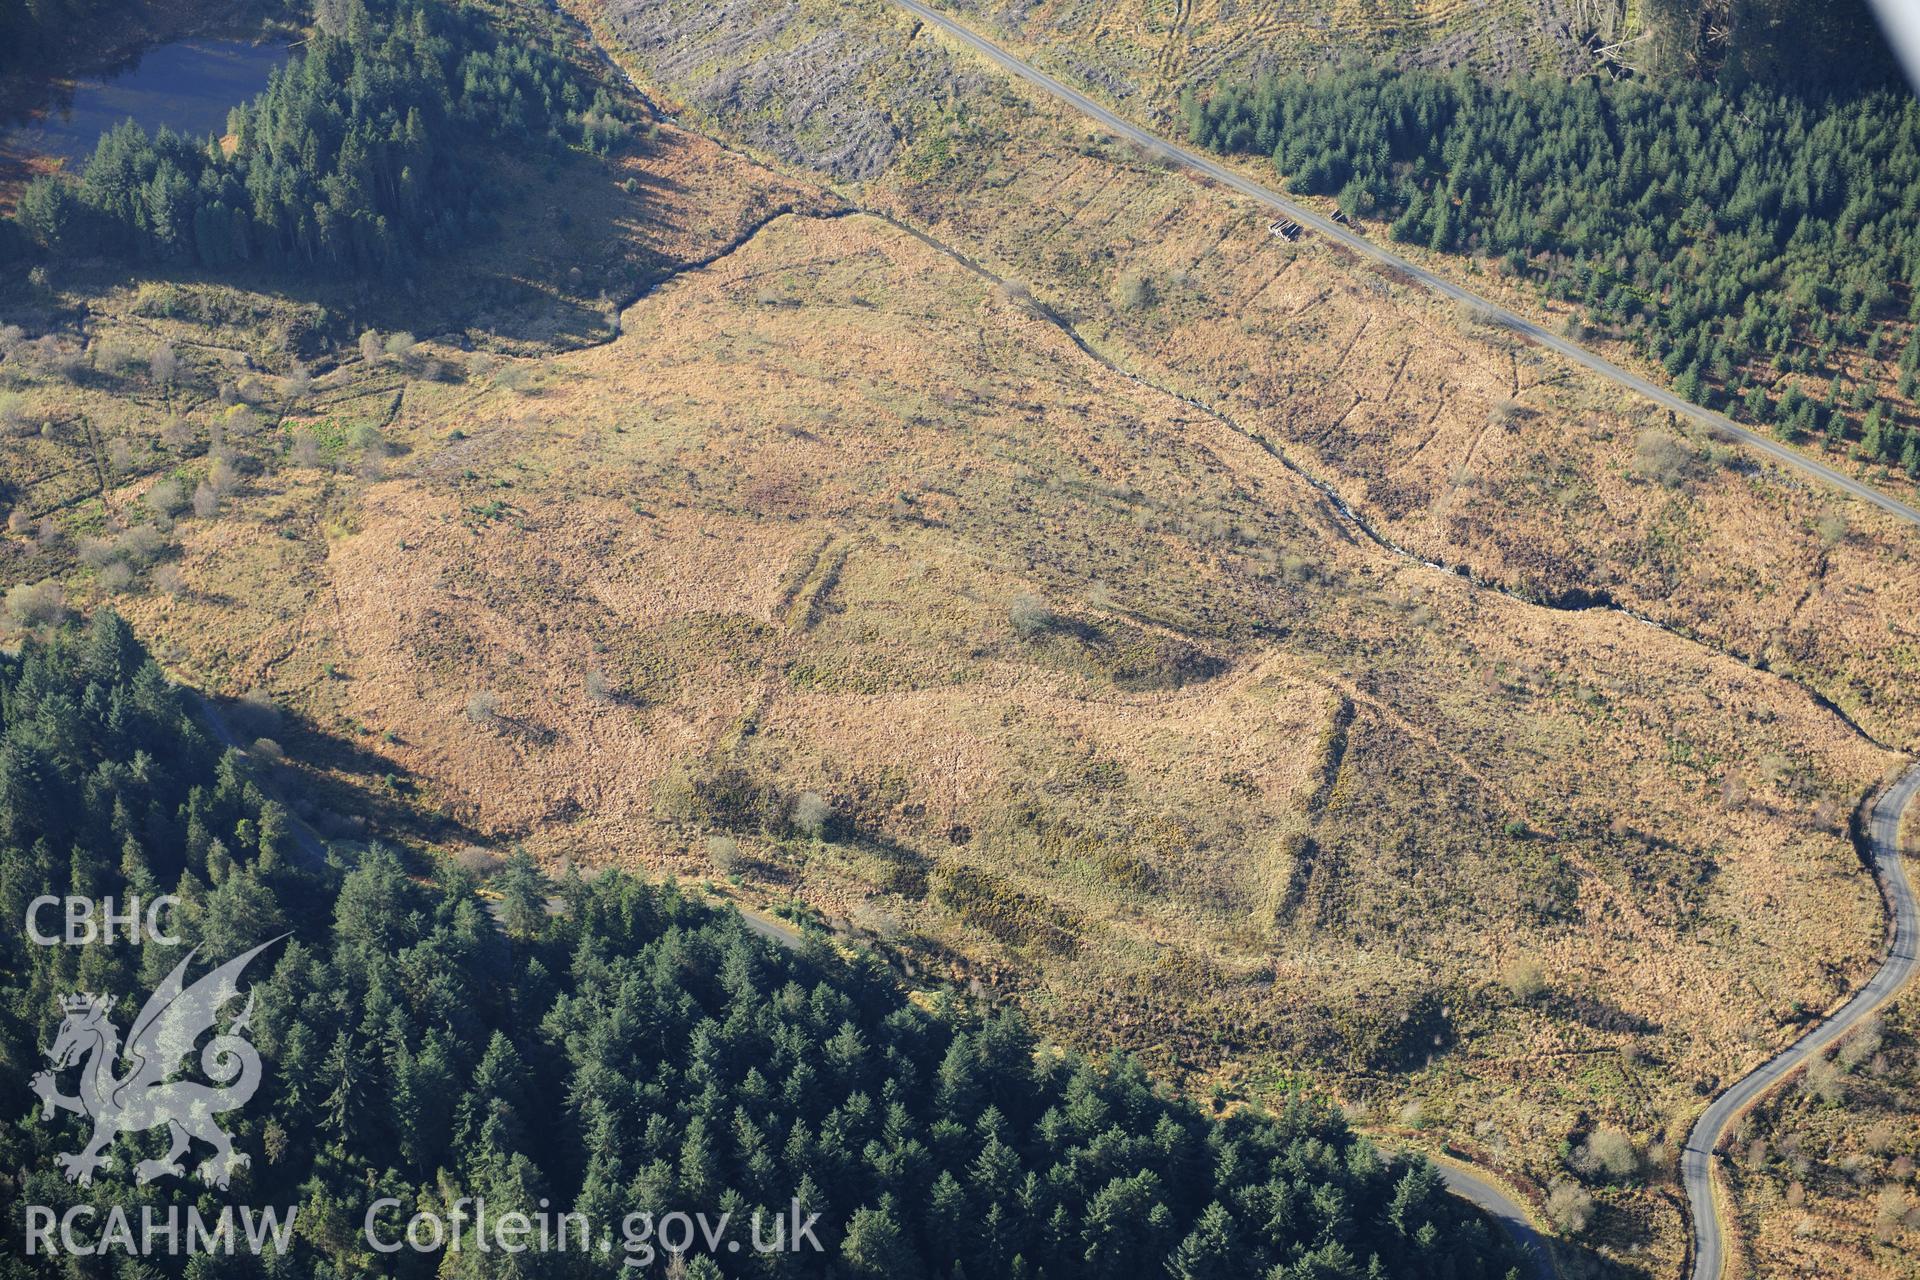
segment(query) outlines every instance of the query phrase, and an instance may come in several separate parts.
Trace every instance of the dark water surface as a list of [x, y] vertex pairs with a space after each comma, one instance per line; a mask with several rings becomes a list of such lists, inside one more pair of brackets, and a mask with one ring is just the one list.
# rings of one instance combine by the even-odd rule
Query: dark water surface
[[0, 149], [17, 157], [34, 154], [66, 157], [71, 170], [92, 154], [99, 135], [130, 117], [150, 132], [164, 126], [196, 138], [225, 133], [228, 110], [262, 92], [273, 69], [287, 62], [289, 49], [280, 44], [213, 39], [190, 39], [152, 47], [118, 68], [79, 79], [70, 86], [58, 86], [55, 98], [30, 118], [11, 122], [0, 137]]

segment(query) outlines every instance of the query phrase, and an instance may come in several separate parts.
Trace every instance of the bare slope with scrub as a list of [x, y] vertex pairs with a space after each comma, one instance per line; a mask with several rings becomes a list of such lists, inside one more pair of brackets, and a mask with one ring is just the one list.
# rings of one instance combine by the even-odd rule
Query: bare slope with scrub
[[[1109, 368], [1013, 291], [883, 220], [859, 215], [780, 216], [625, 311], [620, 337], [501, 382], [412, 379], [381, 433], [390, 457], [353, 480], [275, 448], [225, 515], [178, 525], [185, 592], [123, 605], [190, 671], [270, 682], [309, 716], [360, 734], [417, 801], [473, 833], [546, 852], [729, 875], [760, 899], [791, 896], [889, 939], [906, 964], [997, 981], [1077, 1042], [1142, 1047], [1240, 1088], [1263, 1089], [1275, 1070], [1307, 1065], [1378, 1118], [1461, 1135], [1545, 1184], [1600, 1116], [1645, 1147], [1689, 1112], [1693, 1088], [1728, 1075], [1842, 990], [1873, 955], [1876, 905], [1839, 830], [1838, 815], [1889, 759], [1793, 685], [1611, 611], [1557, 612], [1484, 590], [1380, 548], [1270, 450], [1221, 418]], [[1608, 1232], [1671, 1241], [1664, 1199], [1619, 1184]], [[325, 558], [290, 555], [305, 511]], [[317, 407], [354, 421], [345, 385]]]
[[1594, 64], [1592, 37], [1620, 26], [1612, 4], [1564, 0], [1524, 4], [1503, 0], [1421, 0], [1389, 7], [1360, 0], [1253, 4], [1238, 0], [1179, 0], [1175, 3], [1087, 4], [1069, 0], [955, 0], [949, 11], [999, 37], [1019, 41], [1047, 71], [1100, 90], [1102, 95], [1156, 120], [1172, 120], [1181, 88], [1273, 68], [1312, 68], [1343, 58], [1369, 57], [1409, 66], [1464, 66], [1494, 76], [1561, 73]]
[[[1281, 246], [1249, 210], [1105, 142], [997, 80], [961, 77], [946, 50], [876, 6], [833, 14], [866, 52], [857, 95], [897, 74], [954, 90], [918, 100], [872, 177], [826, 191], [671, 128], [608, 171], [568, 171], [569, 213], [458, 266], [501, 294], [497, 335], [438, 282], [355, 313], [356, 342], [315, 310], [207, 282], [64, 283], [10, 303], [8, 475], [21, 475], [3, 551], [16, 623], [112, 596], [183, 676], [255, 700], [251, 735], [299, 746], [309, 721], [361, 743], [357, 756], [275, 766], [355, 780], [444, 841], [521, 842], [545, 856], [665, 867], [862, 929], [910, 968], [996, 983], [1078, 1044], [1128, 1046], [1252, 1098], [1309, 1075], [1338, 1089], [1370, 1123], [1453, 1143], [1567, 1215], [1607, 1257], [1673, 1270], [1683, 1235], [1668, 1149], [1707, 1093], [1783, 1043], [1869, 969], [1879, 944], [1879, 902], [1844, 835], [1844, 814], [1895, 757], [1872, 740], [1910, 741], [1913, 580], [1904, 536], [1707, 440], [1696, 440], [1320, 248]], [[802, 158], [831, 130], [781, 96], [780, 59], [728, 54], [763, 68], [760, 148]], [[1594, 606], [1601, 592], [1701, 636], [1700, 641]], [[778, 39], [810, 41], [823, 12], [803, 3]], [[1464, 562], [1496, 590], [1418, 561]]]
[[1916, 1057], [1912, 995], [1907, 996], [1749, 1117], [1731, 1144], [1726, 1170], [1740, 1233], [1751, 1254], [1780, 1259], [1783, 1267], [1799, 1273], [1859, 1276], [1864, 1280], [1892, 1280], [1920, 1275], [1920, 1186], [1916, 1186], [1916, 1153], [1920, 1153], [1920, 1058]]
[[[1913, 744], [1920, 729], [1912, 682], [1899, 677], [1916, 655], [1912, 613], [1895, 605], [1920, 591], [1908, 534], [1880, 516], [1773, 470], [1379, 272], [1315, 242], [1288, 244], [1268, 234], [1264, 214], [1110, 141], [1022, 84], [995, 77], [970, 96], [959, 78], [971, 61], [891, 9], [828, 10], [800, 3], [781, 37], [790, 42], [817, 28], [862, 35], [877, 69], [912, 59], [918, 77], [951, 88], [948, 108], [923, 116], [886, 175], [856, 192], [1031, 290], [1116, 362], [1217, 408], [1333, 484], [1377, 531], [1410, 550], [1539, 599], [1577, 604], [1611, 600], [1752, 662], [1792, 673], [1885, 742]], [[800, 149], [809, 117], [798, 107], [767, 114], [788, 124], [787, 150]], [[623, 39], [628, 7], [606, 7], [604, 33]], [[724, 130], [733, 120], [725, 103], [694, 108]], [[664, 91], [693, 98], [700, 81], [669, 78]]]
[[[1420, 267], [1506, 305], [1665, 386], [1902, 493], [1920, 473], [1914, 423], [1916, 343], [1904, 193], [1913, 168], [1911, 99], [1864, 0], [1667, 0], [1634, 6], [1601, 0], [1527, 10], [1486, 0], [1467, 5], [1286, 8], [1194, 5], [1167, 16], [1156, 7], [960, 4], [921, 15], [958, 18], [1026, 61], [1161, 134], [1245, 155], [1243, 173], [1287, 188], [1362, 234], [1390, 240]], [[1532, 21], [1560, 31], [1571, 57], [1510, 64]], [[1118, 77], [1102, 60], [1140, 30], [1165, 41], [1160, 54]], [[1213, 31], [1235, 32], [1249, 56], [1218, 61], [1202, 52]], [[1436, 23], [1464, 18], [1472, 34], [1419, 52]], [[1328, 38], [1288, 41], [1278, 29], [1313, 27]], [[1412, 69], [1428, 63], [1476, 72], [1473, 76]], [[1283, 98], [1282, 119], [1254, 119]]]

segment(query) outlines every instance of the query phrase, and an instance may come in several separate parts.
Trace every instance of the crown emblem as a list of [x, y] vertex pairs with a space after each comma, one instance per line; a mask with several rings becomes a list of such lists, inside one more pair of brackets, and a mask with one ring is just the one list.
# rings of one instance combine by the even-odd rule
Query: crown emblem
[[[174, 1143], [168, 1154], [134, 1164], [136, 1184], [185, 1174], [181, 1158], [193, 1140], [214, 1147], [215, 1156], [200, 1163], [199, 1174], [213, 1188], [227, 1188], [234, 1173], [250, 1164], [216, 1117], [241, 1107], [255, 1095], [263, 1073], [259, 1052], [244, 1036], [253, 999], [223, 1033], [216, 1026], [222, 1006], [239, 994], [238, 977], [259, 953], [288, 935], [255, 946], [189, 983], [184, 980], [197, 948], [182, 958], [142, 1005], [123, 1044], [111, 1018], [112, 996], [78, 991], [58, 998], [66, 1018], [46, 1054], [47, 1067], [31, 1077], [30, 1086], [41, 1102], [39, 1116], [43, 1123], [64, 1110], [91, 1119], [94, 1131], [85, 1148], [55, 1158], [69, 1182], [86, 1187], [110, 1160], [108, 1150], [120, 1134], [165, 1128]], [[213, 1033], [198, 1053], [199, 1076], [176, 1078], [194, 1046], [209, 1032]], [[77, 1068], [79, 1092], [62, 1093], [58, 1076]]]

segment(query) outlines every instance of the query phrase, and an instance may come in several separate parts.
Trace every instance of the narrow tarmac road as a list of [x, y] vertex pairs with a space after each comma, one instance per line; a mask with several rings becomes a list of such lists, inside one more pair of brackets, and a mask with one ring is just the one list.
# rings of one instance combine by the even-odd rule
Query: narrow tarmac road
[[1892, 931], [1888, 959], [1863, 988], [1845, 1005], [1808, 1034], [1718, 1097], [1699, 1118], [1682, 1152], [1681, 1169], [1695, 1230], [1694, 1280], [1721, 1280], [1727, 1257], [1725, 1233], [1713, 1179], [1713, 1152], [1733, 1124], [1764, 1093], [1828, 1048], [1872, 1014], [1916, 975], [1920, 918], [1898, 841], [1902, 816], [1920, 792], [1920, 767], [1917, 763], [1878, 799], [1866, 826], [1876, 871], [1890, 907]]
[[1553, 1264], [1546, 1243], [1524, 1207], [1497, 1184], [1469, 1166], [1449, 1160], [1430, 1157], [1449, 1191], [1473, 1204], [1497, 1223], [1517, 1244], [1527, 1261], [1526, 1280], [1556, 1280], [1558, 1274]]
[[[1765, 435], [1755, 433], [1719, 413], [1694, 404], [1503, 307], [1425, 269], [1214, 160], [1152, 134], [918, 0], [894, 2], [1016, 76], [1035, 85], [1123, 137], [1280, 212], [1365, 257], [1404, 272], [1444, 297], [1484, 309], [1496, 323], [1666, 408], [1739, 439], [1773, 459], [1907, 521], [1920, 525], [1920, 511]], [[1868, 827], [1875, 863], [1892, 913], [1893, 935], [1890, 957], [1869, 983], [1835, 1015], [1717, 1099], [1697, 1123], [1682, 1156], [1682, 1171], [1694, 1223], [1696, 1243], [1693, 1280], [1720, 1280], [1725, 1258], [1724, 1233], [1715, 1208], [1710, 1155], [1731, 1122], [1765, 1091], [1839, 1039], [1910, 980], [1916, 969], [1916, 907], [1898, 846], [1898, 829], [1903, 811], [1920, 790], [1920, 765], [1914, 766], [1879, 800]], [[1539, 1275], [1551, 1274], [1541, 1242], [1522, 1209], [1494, 1185], [1456, 1166], [1446, 1168], [1448, 1185], [1509, 1227], [1531, 1256]]]
[[[1150, 134], [918, 0], [893, 1], [1013, 74], [1045, 90], [1111, 130], [1290, 217], [1363, 256], [1402, 271], [1443, 296], [1483, 308], [1497, 323], [1667, 408], [1740, 439], [1781, 462], [1912, 523], [1920, 524], [1920, 511], [1702, 406], [1697, 406], [1506, 309], [1424, 269], [1209, 158]], [[1697, 1123], [1682, 1154], [1682, 1172], [1696, 1229], [1694, 1280], [1720, 1280], [1725, 1258], [1724, 1236], [1713, 1193], [1710, 1155], [1731, 1123], [1772, 1086], [1837, 1041], [1913, 979], [1920, 919], [1899, 848], [1898, 833], [1904, 811], [1920, 791], [1920, 767], [1917, 763], [1876, 804], [1867, 829], [1877, 870], [1891, 907], [1893, 933], [1889, 958], [1866, 986], [1835, 1015], [1715, 1100]], [[1546, 1245], [1524, 1208], [1490, 1179], [1457, 1162], [1435, 1161], [1448, 1189], [1479, 1206], [1514, 1237], [1527, 1257], [1533, 1280], [1551, 1280], [1556, 1275]], [[746, 927], [789, 949], [802, 945], [801, 931], [762, 915], [742, 910]], [[290, 829], [299, 852], [315, 863], [325, 860], [325, 843], [308, 823], [293, 816]], [[214, 704], [201, 698], [201, 716], [222, 746], [242, 747]]]
[[1402, 271], [1442, 296], [1483, 309], [1494, 322], [1660, 405], [1741, 440], [1778, 461], [1912, 523], [1920, 525], [1920, 510], [1820, 463], [1802, 452], [1742, 426], [1721, 414], [1692, 403], [1501, 306], [1428, 271], [1265, 186], [1258, 184], [1215, 160], [1157, 136], [1123, 118], [952, 19], [916, 0], [893, 0], [897, 4], [956, 39], [1009, 72], [1037, 86], [1120, 135], [1282, 213], [1359, 254]]

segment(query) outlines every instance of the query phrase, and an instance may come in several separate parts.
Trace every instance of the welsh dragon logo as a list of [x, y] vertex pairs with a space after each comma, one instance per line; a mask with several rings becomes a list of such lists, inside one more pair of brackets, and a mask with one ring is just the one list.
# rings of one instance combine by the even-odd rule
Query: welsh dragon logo
[[[61, 1001], [65, 1016], [48, 1057], [52, 1069], [36, 1073], [30, 1084], [42, 1102], [40, 1119], [51, 1120], [59, 1110], [84, 1115], [94, 1122], [93, 1136], [81, 1151], [56, 1157], [69, 1181], [89, 1186], [96, 1171], [110, 1163], [108, 1149], [119, 1134], [166, 1127], [172, 1146], [164, 1158], [138, 1161], [134, 1174], [141, 1185], [163, 1175], [183, 1176], [181, 1160], [194, 1138], [212, 1146], [216, 1153], [198, 1166], [203, 1181], [225, 1189], [234, 1173], [251, 1162], [216, 1121], [216, 1116], [243, 1106], [256, 1092], [262, 1071], [259, 1053], [244, 1036], [254, 1009], [252, 995], [224, 1033], [215, 1034], [200, 1052], [200, 1066], [213, 1084], [168, 1079], [204, 1033], [214, 1029], [221, 1008], [238, 994], [237, 982], [246, 965], [279, 937], [239, 955], [185, 987], [182, 977], [198, 948], [188, 954], [150, 996], [135, 1019], [125, 1047], [108, 1016], [108, 1000], [95, 994], [72, 994]], [[82, 1063], [77, 1096], [59, 1093], [55, 1073]]]

